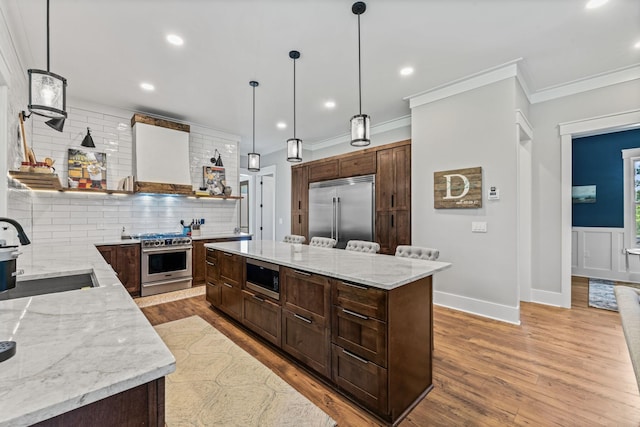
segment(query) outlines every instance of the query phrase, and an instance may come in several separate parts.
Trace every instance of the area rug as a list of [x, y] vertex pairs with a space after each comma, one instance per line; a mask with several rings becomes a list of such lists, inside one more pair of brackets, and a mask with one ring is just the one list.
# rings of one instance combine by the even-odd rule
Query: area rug
[[203, 295], [206, 293], [206, 286], [198, 286], [187, 289], [175, 291], [144, 297], [135, 298], [134, 301], [140, 308], [147, 307], [164, 303]]
[[166, 423], [167, 427], [188, 426], [206, 426], [315, 427], [336, 426], [335, 422], [325, 413], [274, 373], [197, 315], [155, 326], [158, 333], [176, 358], [176, 371], [166, 377]]
[[618, 309], [615, 297], [614, 290], [615, 282], [613, 281], [601, 279], [595, 279], [589, 278], [589, 306], [591, 307], [615, 311], [618, 311]]

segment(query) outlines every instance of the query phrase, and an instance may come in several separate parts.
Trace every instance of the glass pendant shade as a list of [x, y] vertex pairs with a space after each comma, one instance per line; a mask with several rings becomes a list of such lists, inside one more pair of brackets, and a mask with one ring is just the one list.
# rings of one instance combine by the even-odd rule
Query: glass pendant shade
[[355, 116], [351, 120], [351, 145], [360, 147], [370, 145], [370, 117], [365, 114], [360, 114]]
[[302, 162], [302, 139], [292, 138], [287, 140], [287, 161], [292, 162]]
[[257, 172], [260, 171], [260, 154], [256, 153], [248, 153], [248, 170], [253, 172]]
[[66, 107], [66, 92], [67, 80], [56, 74], [42, 70], [28, 69], [29, 79], [29, 100], [28, 109], [32, 112], [42, 116], [54, 119], [67, 118]]

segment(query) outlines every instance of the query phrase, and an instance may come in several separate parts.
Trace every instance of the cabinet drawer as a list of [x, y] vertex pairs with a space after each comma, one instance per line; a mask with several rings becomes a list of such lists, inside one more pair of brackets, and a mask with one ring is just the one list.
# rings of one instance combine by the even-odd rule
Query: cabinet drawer
[[387, 368], [387, 324], [376, 319], [368, 317], [341, 307], [333, 306], [332, 342], [355, 354], [379, 365]]
[[308, 366], [318, 372], [327, 377], [331, 377], [330, 360], [330, 340], [329, 329], [315, 322], [311, 319], [294, 313], [283, 308], [282, 313], [282, 349]]
[[216, 254], [216, 252], [208, 248], [205, 260], [205, 281], [207, 282], [218, 283], [220, 276], [220, 272]]
[[332, 345], [332, 380], [342, 389], [350, 394], [364, 405], [379, 414], [388, 414], [387, 377], [387, 370], [336, 345]]
[[324, 180], [338, 178], [339, 176], [339, 167], [338, 158], [333, 160], [325, 161], [317, 164], [313, 164], [308, 166], [308, 178], [309, 182], [321, 181]]
[[215, 307], [219, 307], [221, 300], [221, 290], [219, 285], [215, 283], [207, 282], [206, 285], [206, 300]]
[[376, 173], [376, 152], [370, 152], [339, 159], [339, 168], [341, 177], [348, 177], [361, 175], [374, 174]]
[[240, 289], [224, 281], [220, 284], [220, 303], [219, 308], [232, 317], [239, 321], [242, 321], [242, 294]]
[[359, 285], [337, 280], [333, 280], [333, 304], [368, 317], [372, 317], [383, 321], [387, 321], [387, 292], [383, 290]]
[[218, 251], [217, 251], [214, 249], [210, 248], [206, 248], [206, 259], [213, 262], [216, 262], [217, 260]]
[[281, 278], [285, 279], [281, 285], [281, 291], [283, 307], [311, 319], [315, 322], [324, 326], [328, 325], [330, 313], [330, 285], [327, 277], [294, 269], [281, 267]]
[[242, 291], [243, 303], [243, 324], [275, 345], [281, 347], [281, 307], [265, 298], [247, 291]]
[[218, 251], [217, 256], [217, 261], [220, 273], [220, 279], [234, 286], [239, 288], [243, 280], [244, 274], [244, 258], [241, 256], [222, 251]]

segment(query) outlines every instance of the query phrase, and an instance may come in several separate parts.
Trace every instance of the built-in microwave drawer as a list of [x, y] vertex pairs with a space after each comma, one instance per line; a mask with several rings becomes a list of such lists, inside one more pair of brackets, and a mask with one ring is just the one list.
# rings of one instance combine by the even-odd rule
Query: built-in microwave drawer
[[280, 298], [279, 266], [274, 264], [269, 263], [258, 260], [247, 258], [246, 261], [246, 288], [277, 300], [281, 299]]

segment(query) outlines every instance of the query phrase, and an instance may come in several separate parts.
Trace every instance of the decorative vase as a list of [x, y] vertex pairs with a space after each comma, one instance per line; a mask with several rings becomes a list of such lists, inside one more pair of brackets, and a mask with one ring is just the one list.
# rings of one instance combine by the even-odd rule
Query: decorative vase
[[232, 187], [228, 186], [225, 186], [223, 192], [226, 197], [229, 197], [231, 195], [232, 191]]

